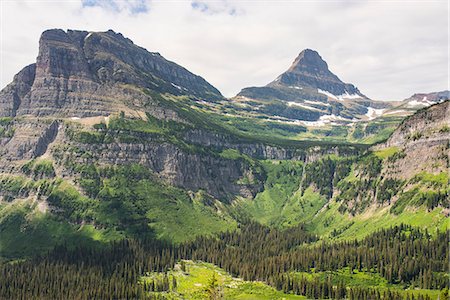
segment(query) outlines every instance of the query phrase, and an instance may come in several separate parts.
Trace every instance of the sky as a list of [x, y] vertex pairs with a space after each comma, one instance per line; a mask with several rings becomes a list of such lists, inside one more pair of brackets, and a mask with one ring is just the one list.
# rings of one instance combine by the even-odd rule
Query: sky
[[41, 32], [49, 28], [77, 29], [91, 31], [104, 31], [111, 29], [124, 35], [143, 47], [183, 66], [192, 72], [203, 77], [228, 97], [234, 96], [244, 87], [265, 85], [287, 70], [298, 54], [305, 48], [316, 49], [329, 65], [330, 70], [346, 82], [355, 84], [366, 96], [378, 100], [401, 100], [419, 92], [429, 92], [449, 89], [449, 4], [447, 0], [378, 0], [374, 1], [294, 0], [263, 1], [249, 0], [217, 0], [213, 1], [191, 0], [86, 0], [0, 0], [0, 89], [11, 82], [15, 74], [23, 67], [34, 62], [38, 53], [38, 43]]

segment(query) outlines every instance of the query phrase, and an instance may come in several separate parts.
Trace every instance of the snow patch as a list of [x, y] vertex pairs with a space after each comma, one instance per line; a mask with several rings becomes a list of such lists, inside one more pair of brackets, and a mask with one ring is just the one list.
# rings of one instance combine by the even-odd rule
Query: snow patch
[[367, 113], [365, 114], [368, 118], [368, 120], [372, 120], [382, 115], [386, 109], [377, 109], [370, 107], [366, 108], [368, 109]]
[[339, 121], [337, 120], [344, 121], [349, 121], [349, 120], [343, 117], [334, 115], [335, 114], [330, 114], [332, 115], [322, 115], [320, 118], [320, 120], [327, 121]]
[[83, 39], [86, 40], [94, 33], [90, 32], [89, 31], [88, 35]]
[[302, 87], [294, 86], [289, 86], [289, 88], [298, 89], [298, 90], [302, 90]]
[[300, 103], [296, 102], [288, 102], [288, 106], [296, 106], [312, 110], [320, 111], [320, 109]]
[[72, 117], [69, 119], [75, 120], [79, 120], [81, 118], [77, 117]]
[[407, 103], [407, 107], [414, 107], [421, 106], [425, 107], [430, 105], [434, 102], [431, 102], [431, 103], [427, 101], [426, 102], [416, 101], [418, 100], [413, 100]]
[[323, 91], [325, 90], [318, 89], [318, 93], [324, 94], [325, 95], [336, 100], [338, 100], [337, 96], [327, 91]]
[[338, 121], [350, 121], [350, 120], [340, 116], [337, 116], [333, 114], [329, 115], [323, 115], [316, 121], [301, 121], [304, 125], [308, 126], [317, 127], [327, 125], [337, 125], [339, 124], [335, 122]]
[[392, 111], [386, 112], [385, 115], [398, 114], [410, 113], [408, 111], [404, 110], [394, 110]]
[[357, 99], [361, 98], [361, 96], [357, 94], [350, 94], [347, 92], [345, 92], [345, 94], [340, 95], [337, 97], [341, 99], [339, 100], [348, 99]]
[[331, 104], [322, 102], [316, 101], [304, 100], [305, 103], [316, 105], [327, 106], [331, 106], [329, 105]]
[[330, 92], [324, 90], [318, 89], [318, 93], [324, 94], [325, 95], [333, 99], [338, 100], [354, 99], [362, 98], [361, 97], [361, 96], [357, 94], [349, 94], [346, 90], [344, 94], [340, 95], [335, 95]]
[[182, 90], [182, 87], [179, 86], [173, 83], [171, 83], [171, 85], [180, 90]]

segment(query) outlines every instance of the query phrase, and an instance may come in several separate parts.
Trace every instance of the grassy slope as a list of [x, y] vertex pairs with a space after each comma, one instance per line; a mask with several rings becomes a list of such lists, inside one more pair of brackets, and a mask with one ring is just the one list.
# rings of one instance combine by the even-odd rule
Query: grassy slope
[[[347, 213], [342, 213], [337, 210], [341, 204], [333, 199], [329, 201], [311, 187], [307, 188], [302, 195], [299, 189], [302, 173], [302, 163], [265, 161], [263, 165], [268, 176], [264, 190], [256, 196], [254, 200], [239, 201], [238, 209], [245, 212], [249, 217], [264, 224], [283, 228], [301, 223], [305, 223], [308, 230], [326, 239], [343, 239], [362, 238], [379, 229], [397, 225], [403, 223], [428, 229], [433, 234], [437, 228], [441, 231], [448, 228], [449, 224], [441, 205], [430, 210], [422, 204], [407, 203], [406, 209], [397, 214], [391, 212], [392, 206], [370, 206], [364, 213], [353, 216]], [[445, 186], [449, 178], [443, 174], [436, 175], [420, 174], [415, 180], [421, 189], [439, 186]], [[389, 148], [374, 154], [382, 159], [386, 159], [398, 152], [398, 148]], [[343, 181], [353, 181], [357, 180], [353, 171]]]
[[[238, 201], [237, 210], [267, 225], [283, 227], [306, 222], [311, 231], [327, 236], [334, 230], [347, 229], [339, 236], [346, 237], [362, 236], [368, 233], [364, 225], [369, 215], [375, 228], [397, 224], [403, 221], [413, 224], [428, 224], [442, 228], [446, 226], [439, 212], [439, 207], [428, 214], [422, 209], [415, 211], [407, 210], [395, 217], [384, 210], [377, 210], [365, 215], [358, 215], [352, 218], [337, 212], [338, 205], [331, 202], [328, 208], [323, 206], [328, 202], [311, 187], [302, 192], [299, 188], [303, 167], [301, 162], [284, 161], [280, 162], [265, 161], [263, 165], [268, 176], [264, 191], [258, 194], [253, 201], [244, 200]], [[133, 219], [137, 210], [143, 211], [146, 219], [159, 238], [179, 242], [189, 237], [236, 228], [236, 222], [226, 213], [229, 208], [216, 201], [214, 205], [205, 205], [200, 197], [190, 198], [186, 192], [149, 180], [136, 181], [131, 184], [126, 180], [113, 187], [106, 187], [107, 180], [103, 182], [103, 191], [110, 189], [110, 193], [105, 197], [107, 205], [111, 195], [130, 196], [130, 201], [122, 207]], [[186, 129], [185, 125], [157, 120], [148, 116], [149, 120], [129, 120], [121, 118], [111, 118], [109, 126], [115, 129], [124, 129], [135, 132], [151, 133], [168, 137], [175, 143], [183, 143], [180, 139], [180, 132]], [[96, 199], [91, 199], [77, 195], [77, 191], [72, 187], [61, 191], [62, 194], [72, 193], [67, 202], [81, 201], [79, 207], [84, 208], [87, 204], [89, 209], [94, 210], [89, 212], [89, 216], [114, 229], [121, 216], [121, 210], [111, 211], [105, 203]], [[182, 114], [195, 125], [214, 131], [226, 128], [226, 132], [241, 137], [248, 137], [256, 133], [250, 129], [242, 131], [235, 129], [232, 122], [220, 123], [217, 116], [198, 110], [184, 109]], [[217, 155], [234, 160], [242, 156], [234, 150], [225, 150]], [[389, 149], [375, 154], [384, 160], [396, 153], [398, 149]], [[89, 141], [99, 138], [103, 141], [106, 137], [100, 133], [99, 137], [86, 134], [77, 137]], [[177, 99], [165, 99], [165, 104], [178, 106]], [[285, 135], [281, 141], [273, 131], [269, 135], [274, 134], [277, 141], [287, 142]], [[79, 209], [81, 217], [87, 213], [85, 209]], [[80, 215], [76, 215], [72, 220], [76, 222]], [[35, 172], [38, 163], [31, 166]], [[70, 207], [76, 211], [77, 207]]]
[[43, 213], [36, 209], [36, 204], [28, 200], [21, 201], [19, 203], [9, 204], [4, 204], [0, 206], [0, 257], [10, 258], [28, 256], [44, 252], [52, 249], [54, 245], [65, 243], [70, 246], [86, 244], [93, 245], [103, 243], [124, 237], [121, 234], [113, 229], [97, 229], [89, 225], [82, 226], [78, 225], [74, 225], [59, 219], [49, 214]]
[[[177, 287], [176, 291], [154, 293], [164, 295], [169, 299], [208, 299], [208, 293], [205, 291], [214, 273], [215, 274], [219, 287], [223, 295], [223, 299], [240, 299], [244, 300], [257, 299], [267, 300], [284, 299], [306, 299], [305, 297], [294, 295], [285, 294], [261, 282], [250, 282], [235, 278], [223, 270], [209, 263], [199, 262], [185, 261], [186, 265], [186, 272], [184, 272], [177, 266], [174, 270], [169, 272], [169, 277], [174, 276], [177, 280]], [[160, 273], [154, 273], [144, 277], [140, 280], [144, 281], [163, 275]]]
[[406, 294], [416, 294], [428, 295], [433, 299], [437, 299], [440, 292], [439, 290], [427, 290], [423, 289], [405, 290], [402, 284], [389, 284], [386, 279], [377, 273], [365, 272], [356, 270], [350, 271], [350, 268], [346, 268], [336, 271], [316, 272], [312, 269], [311, 272], [295, 272], [291, 274], [300, 277], [305, 277], [311, 280], [318, 277], [320, 281], [326, 281], [329, 277], [334, 286], [341, 282], [342, 282], [348, 287], [361, 287], [376, 288], [381, 291], [388, 289]]
[[302, 194], [299, 188], [304, 165], [300, 162], [288, 161], [266, 161], [262, 164], [268, 176], [265, 186], [264, 191], [258, 194], [253, 201], [240, 201], [239, 209], [243, 209], [250, 217], [255, 219], [263, 224], [271, 226], [284, 227], [295, 225], [299, 223], [306, 222], [316, 214], [324, 205], [326, 200], [321, 196], [313, 192], [311, 188], [308, 189]]
[[[15, 257], [26, 256], [46, 251], [52, 248], [55, 244], [66, 243], [70, 245], [76, 245], [82, 243], [100, 243], [122, 238], [131, 235], [141, 235], [143, 227], [130, 226], [143, 218], [143, 224], [159, 238], [174, 242], [180, 242], [194, 238], [199, 235], [206, 235], [236, 228], [236, 223], [227, 213], [227, 209], [220, 202], [213, 200], [213, 206], [205, 204], [205, 195], [200, 192], [193, 195], [192, 200], [185, 191], [165, 185], [156, 181], [147, 179], [137, 180], [122, 180], [121, 175], [116, 178], [105, 180], [99, 198], [89, 198], [81, 195], [76, 188], [66, 181], [57, 181], [47, 193], [50, 197], [48, 201], [62, 211], [55, 213], [43, 212], [38, 209], [38, 204], [44, 204], [43, 200], [35, 201], [30, 198], [0, 204], [0, 257]], [[0, 186], [14, 191], [23, 190], [33, 184], [37, 186], [37, 182], [20, 177], [11, 177], [15, 180], [4, 180]], [[43, 181], [41, 186], [51, 180]], [[88, 221], [80, 222], [86, 217]]]
[[307, 225], [308, 230], [317, 234], [326, 239], [332, 238], [333, 229], [341, 233], [333, 239], [351, 239], [355, 238], [360, 239], [380, 229], [398, 225], [402, 223], [420, 227], [424, 229], [427, 228], [431, 234], [435, 233], [437, 227], [441, 231], [449, 227], [448, 220], [442, 212], [443, 208], [437, 208], [429, 212], [423, 207], [415, 208], [411, 208], [403, 212], [399, 215], [394, 215], [389, 212], [389, 208], [384, 208], [376, 209], [368, 213], [354, 216], [344, 215], [338, 212], [339, 203], [332, 201], [329, 204], [329, 209], [324, 210], [321, 214], [314, 218]]

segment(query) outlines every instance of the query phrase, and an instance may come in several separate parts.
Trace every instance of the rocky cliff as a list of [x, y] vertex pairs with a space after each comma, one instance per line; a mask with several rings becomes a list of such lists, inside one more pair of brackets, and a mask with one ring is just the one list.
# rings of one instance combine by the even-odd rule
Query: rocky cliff
[[450, 120], [450, 101], [445, 101], [421, 110], [404, 120], [385, 143], [374, 147], [377, 150], [391, 148], [395, 148], [402, 152], [397, 159], [393, 160], [385, 166], [384, 170], [387, 176], [402, 178], [410, 178], [421, 172], [425, 172], [435, 174], [448, 171], [449, 163]]
[[83, 117], [97, 115], [107, 115], [113, 112], [134, 110], [155, 111], [155, 116], [168, 115], [172, 113], [160, 112], [161, 108], [154, 95], [166, 93], [178, 96], [182, 95], [191, 96], [206, 100], [222, 99], [220, 92], [203, 79], [180, 66], [163, 58], [159, 53], [153, 53], [135, 45], [132, 41], [113, 31], [101, 32], [93, 32], [55, 29], [46, 31], [42, 34], [39, 44], [39, 54], [35, 63], [25, 68], [15, 76], [14, 81], [0, 93], [0, 116], [32, 115], [37, 116]]

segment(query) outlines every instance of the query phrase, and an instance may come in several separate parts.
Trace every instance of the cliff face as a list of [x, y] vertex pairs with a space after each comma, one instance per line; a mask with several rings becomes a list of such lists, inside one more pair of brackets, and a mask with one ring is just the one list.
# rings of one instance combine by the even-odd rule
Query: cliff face
[[[161, 115], [160, 108], [152, 93], [166, 93], [174, 95], [187, 95], [204, 99], [222, 99], [220, 92], [200, 77], [195, 75], [178, 65], [165, 59], [157, 53], [152, 53], [135, 45], [128, 39], [112, 31], [100, 32], [49, 30], [42, 34], [39, 44], [39, 53], [36, 63], [25, 68], [15, 76], [14, 81], [0, 93], [0, 116], [32, 115], [37, 116], [83, 117], [97, 115], [107, 115], [113, 112], [141, 109], [151, 112], [156, 109], [156, 116]], [[151, 92], [144, 94], [143, 89]]]
[[276, 146], [260, 143], [252, 143], [235, 140], [231, 137], [212, 132], [196, 129], [188, 131], [184, 136], [184, 139], [188, 142], [206, 147], [210, 147], [218, 150], [229, 149], [235, 149], [241, 153], [257, 159], [288, 160], [296, 160], [308, 162], [312, 162], [317, 160], [326, 155], [334, 154], [335, 155], [346, 156], [357, 155], [363, 150], [350, 145], [337, 146], [311, 147], [307, 146], [303, 147]]
[[387, 176], [396, 177], [406, 179], [411, 177], [421, 172], [425, 172], [435, 174], [448, 171], [449, 161], [450, 119], [450, 101], [446, 101], [421, 110], [406, 119], [402, 123], [385, 143], [374, 148], [378, 150], [391, 147], [395, 147], [401, 151], [402, 155], [397, 159], [391, 163], [384, 166], [384, 171]]

